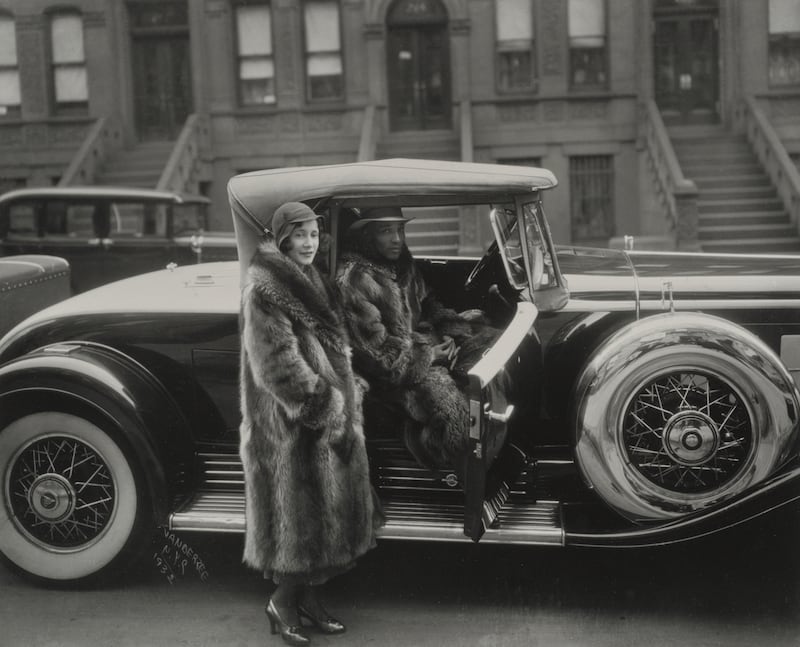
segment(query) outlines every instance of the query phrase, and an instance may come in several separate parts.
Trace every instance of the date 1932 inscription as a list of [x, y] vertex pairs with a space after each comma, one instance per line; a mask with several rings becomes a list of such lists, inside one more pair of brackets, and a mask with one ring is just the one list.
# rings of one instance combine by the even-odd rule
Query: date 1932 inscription
[[154, 543], [153, 561], [157, 571], [165, 577], [171, 585], [178, 579], [194, 572], [202, 582], [208, 581], [209, 573], [202, 559], [190, 545], [176, 534], [166, 528], [161, 528]]

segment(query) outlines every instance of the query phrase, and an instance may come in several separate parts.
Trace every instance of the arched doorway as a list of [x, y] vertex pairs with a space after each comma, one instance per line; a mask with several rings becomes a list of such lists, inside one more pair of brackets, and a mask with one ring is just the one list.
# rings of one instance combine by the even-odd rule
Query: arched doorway
[[448, 20], [447, 10], [440, 0], [396, 0], [388, 11], [387, 23], [388, 77], [390, 126], [392, 130], [417, 130], [449, 128], [451, 123], [451, 101]]
[[719, 96], [718, 21], [719, 8], [717, 0], [656, 0], [654, 7], [654, 45], [655, 99], [666, 122], [687, 124], [715, 122], [719, 120], [718, 100]]

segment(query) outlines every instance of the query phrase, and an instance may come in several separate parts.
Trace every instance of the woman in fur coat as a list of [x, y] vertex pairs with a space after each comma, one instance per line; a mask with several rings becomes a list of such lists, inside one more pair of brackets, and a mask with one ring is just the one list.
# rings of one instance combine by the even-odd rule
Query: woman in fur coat
[[273, 634], [278, 631], [287, 644], [304, 645], [310, 641], [301, 624], [305, 618], [323, 633], [341, 633], [345, 626], [326, 612], [316, 595], [316, 587], [331, 577], [352, 567], [356, 559], [375, 545], [375, 530], [381, 521], [380, 511], [370, 483], [361, 412], [362, 387], [351, 370], [349, 339], [332, 289], [312, 264], [319, 245], [318, 216], [307, 206], [298, 202], [281, 205], [274, 214], [271, 229], [275, 240], [262, 243], [251, 261], [242, 295], [241, 428], [241, 456], [245, 473], [246, 519], [244, 562], [278, 583], [266, 607]]
[[405, 427], [406, 445], [419, 462], [429, 467], [460, 466], [468, 441], [468, 400], [454, 379], [466, 362], [476, 357], [466, 349], [477, 340], [486, 346], [486, 337], [476, 331], [487, 326], [469, 321], [451, 309], [443, 307], [430, 293], [405, 243], [404, 226], [407, 219], [397, 207], [379, 207], [365, 212], [350, 226], [346, 247], [337, 271], [337, 281], [352, 342], [354, 368], [386, 399], [394, 400], [401, 406], [409, 420]]

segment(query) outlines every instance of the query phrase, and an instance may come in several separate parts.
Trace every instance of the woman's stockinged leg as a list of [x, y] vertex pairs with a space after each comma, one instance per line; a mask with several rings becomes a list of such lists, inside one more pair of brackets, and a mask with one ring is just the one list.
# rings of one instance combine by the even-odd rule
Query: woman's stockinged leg
[[297, 607], [301, 586], [293, 582], [280, 582], [270, 598], [281, 615], [282, 619], [292, 625], [300, 624], [297, 614]]
[[300, 618], [309, 620], [316, 629], [322, 633], [329, 634], [334, 634], [343, 633], [346, 629], [345, 625], [340, 621], [329, 614], [320, 601], [317, 586], [308, 585], [303, 587], [299, 593], [298, 602], [298, 611]]
[[301, 588], [296, 582], [280, 582], [267, 604], [265, 611], [269, 620], [272, 634], [279, 633], [283, 641], [287, 644], [301, 647], [310, 643], [309, 639], [303, 631], [298, 613], [298, 595]]

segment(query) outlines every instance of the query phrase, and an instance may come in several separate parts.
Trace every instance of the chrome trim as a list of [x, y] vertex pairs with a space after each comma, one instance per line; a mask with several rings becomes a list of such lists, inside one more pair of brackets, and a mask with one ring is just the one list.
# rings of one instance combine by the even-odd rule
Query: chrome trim
[[[704, 310], [751, 310], [766, 309], [791, 310], [800, 309], [800, 299], [718, 299], [684, 299], [678, 293], [676, 301], [676, 312], [690, 312]], [[640, 311], [654, 311], [663, 312], [663, 307], [660, 299], [644, 299], [636, 303], [630, 300], [589, 300], [571, 297], [569, 301], [561, 311], [566, 312], [627, 312], [635, 310], [638, 304]]]
[[[464, 533], [463, 493], [459, 490], [441, 487], [422, 488], [418, 486], [396, 487], [381, 485], [380, 490], [388, 523], [378, 531], [378, 538], [389, 539], [472, 542]], [[241, 463], [236, 455], [205, 452], [197, 454], [201, 474], [205, 481], [193, 498], [181, 508], [170, 515], [169, 530], [189, 532], [245, 533], [245, 513], [244, 482]], [[565, 545], [561, 505], [555, 501], [537, 501], [535, 496], [525, 492], [522, 483], [518, 482], [509, 487], [503, 487], [495, 498], [484, 504], [484, 517], [489, 527], [481, 539], [482, 543], [509, 543], [531, 545]], [[430, 494], [431, 501], [410, 501], [407, 495], [411, 492]], [[234, 476], [220, 481], [208, 482], [209, 477], [222, 470]], [[408, 479], [418, 482], [424, 479]]]
[[[536, 501], [527, 495], [512, 492], [497, 513], [495, 520], [482, 537], [481, 543], [563, 546], [565, 542], [560, 503], [552, 501]], [[459, 504], [426, 504], [415, 502], [389, 500], [384, 502], [384, 512], [388, 521], [376, 534], [382, 539], [392, 539], [467, 543], [472, 541], [463, 532], [463, 506]], [[169, 525], [170, 530], [190, 532], [245, 533], [244, 493], [228, 494], [205, 492], [198, 494], [186, 508], [171, 515]]]
[[[791, 376], [775, 353], [759, 339], [745, 329], [718, 317], [696, 313], [665, 313], [629, 324], [614, 335], [594, 353], [579, 379], [575, 393], [575, 434], [577, 463], [586, 481], [606, 502], [625, 516], [635, 520], [675, 518], [720, 502], [765, 479], [786, 459], [796, 437], [800, 402], [800, 393]], [[647, 479], [632, 466], [622, 440], [622, 422], [634, 395], [657, 377], [673, 373], [693, 371], [711, 376], [735, 388], [747, 408], [754, 436], [750, 453], [735, 477], [715, 488], [698, 492], [684, 492], [661, 487]]]
[[536, 320], [538, 313], [536, 306], [529, 302], [522, 301], [517, 303], [517, 311], [513, 319], [499, 338], [480, 360], [469, 370], [468, 375], [479, 380], [481, 388], [485, 388], [503, 368], [508, 360], [512, 350], [516, 349], [528, 333]]

